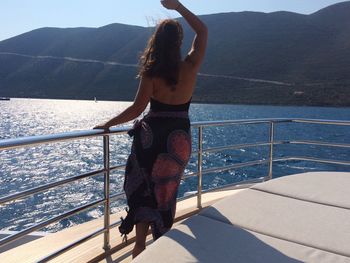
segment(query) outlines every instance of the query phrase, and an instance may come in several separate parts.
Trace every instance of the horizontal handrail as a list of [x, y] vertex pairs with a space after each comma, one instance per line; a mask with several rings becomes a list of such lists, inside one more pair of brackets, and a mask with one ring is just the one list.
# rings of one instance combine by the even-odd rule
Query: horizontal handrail
[[274, 162], [289, 161], [305, 161], [321, 163], [333, 164], [340, 165], [350, 165], [350, 161], [333, 160], [329, 159], [323, 159], [311, 157], [305, 157], [299, 156], [301, 157], [296, 156], [294, 157], [287, 157], [277, 158], [273, 160]]
[[300, 118], [296, 119], [292, 119], [292, 122], [299, 123], [317, 124], [326, 125], [333, 125], [348, 126], [350, 125], [350, 121], [342, 120], [327, 120], [321, 119], [323, 120], [317, 119], [307, 119]]
[[112, 199], [115, 200], [121, 199], [121, 198], [126, 196], [127, 195], [123, 192], [124, 193], [117, 193], [110, 196], [111, 201]]
[[[306, 161], [322, 163], [334, 164], [341, 165], [350, 165], [350, 161], [341, 161], [337, 160], [325, 159], [309, 157], [299, 157], [295, 156], [294, 157], [290, 157], [274, 158], [272, 162], [292, 161]], [[211, 173], [220, 172], [246, 167], [258, 165], [265, 164], [269, 162], [269, 160], [264, 160], [262, 159], [260, 160], [240, 163], [232, 165], [212, 168], [202, 170], [202, 174], [207, 174]], [[191, 172], [187, 174], [185, 174], [182, 178], [182, 180], [189, 179], [187, 178], [198, 176], [198, 172]]]
[[111, 171], [123, 169], [127, 168], [126, 167], [126, 165], [116, 165], [118, 166], [114, 166], [109, 169]]
[[[283, 141], [275, 141], [274, 140], [273, 145], [286, 144], [304, 144], [309, 145], [324, 146], [337, 147], [346, 148], [350, 148], [350, 144], [338, 143], [315, 141], [298, 140], [290, 141], [285, 140]], [[268, 142], [261, 142], [257, 143], [243, 144], [238, 144], [227, 146], [216, 147], [212, 147], [205, 149], [202, 150], [203, 153], [209, 153], [222, 151], [227, 150], [239, 149], [253, 147], [264, 146], [268, 146], [271, 144]], [[193, 151], [192, 153], [193, 155], [198, 153], [197, 151]]]
[[230, 120], [216, 121], [198, 122], [194, 122], [190, 125], [193, 127], [197, 127], [202, 126], [202, 127], [217, 126], [231, 125], [250, 124], [264, 124], [273, 122], [276, 123], [286, 123], [290, 122], [301, 123], [316, 124], [333, 125], [350, 126], [350, 121], [344, 120], [328, 120], [320, 119], [288, 118], [265, 118], [261, 119], [252, 119]]
[[[267, 160], [261, 159], [261, 160], [239, 163], [232, 165], [225, 166], [219, 167], [215, 167], [207, 169], [203, 169], [202, 172], [203, 175], [206, 174], [225, 171], [232, 170], [239, 168], [247, 167], [269, 163], [269, 160]], [[301, 157], [295, 156], [294, 157], [290, 157], [274, 158], [272, 162], [290, 161], [308, 161], [322, 163], [334, 164], [343, 165], [350, 165], [350, 161], [344, 161], [325, 159], [309, 157]], [[192, 173], [185, 174], [182, 179], [184, 180], [188, 178], [193, 177], [198, 175], [198, 173], [194, 172], [190, 172]]]
[[281, 144], [298, 144], [309, 145], [320, 146], [335, 147], [346, 148], [350, 148], [350, 144], [344, 143], [323, 142], [319, 141], [298, 140], [297, 140], [292, 140], [294, 141], [276, 141], [275, 140], [274, 145]]
[[47, 226], [58, 221], [78, 213], [101, 204], [105, 202], [105, 199], [101, 199], [90, 203], [71, 210], [63, 214], [59, 215], [40, 223], [14, 234], [0, 240], [0, 247], [8, 243], [16, 240], [30, 233]]
[[[5, 203], [19, 199], [31, 195], [42, 192], [49, 189], [66, 184], [82, 179], [95, 176], [105, 171], [102, 169], [96, 171], [72, 177], [66, 179], [51, 183], [38, 187], [27, 190], [19, 193], [17, 193], [0, 198], [0, 205]], [[283, 144], [302, 144], [322, 146], [343, 147], [350, 148], [350, 144], [332, 143], [323, 142], [315, 141], [276, 141], [272, 144], [276, 145]], [[219, 168], [215, 168], [207, 169], [203, 170], [203, 174], [222, 171], [230, 170], [247, 166], [251, 166], [265, 163], [269, 162], [266, 160], [258, 160], [258, 161], [242, 163], [229, 166], [224, 166]], [[225, 150], [245, 148], [249, 147], [266, 146], [271, 144], [267, 142], [259, 142], [261, 143], [248, 144], [230, 145], [232, 146], [219, 147], [204, 149], [202, 153], [208, 153], [220, 151]], [[110, 172], [111, 171], [119, 169], [124, 169], [126, 165], [119, 165], [110, 168]], [[186, 179], [190, 177], [196, 176], [199, 174], [195, 172], [184, 175], [183, 179]], [[322, 161], [335, 164], [335, 161], [326, 160]], [[340, 162], [337, 164], [344, 164], [344, 162]], [[292, 158], [291, 156], [286, 158]], [[320, 163], [321, 159], [318, 159]], [[305, 158], [303, 160], [307, 161]], [[312, 161], [310, 158], [308, 160]], [[316, 161], [313, 159], [314, 163]], [[295, 159], [296, 157], [292, 157]]]
[[213, 147], [205, 149], [202, 150], [203, 153], [209, 153], [221, 151], [228, 150], [239, 149], [253, 147], [264, 146], [268, 146], [271, 144], [268, 142], [258, 142], [260, 143], [243, 144], [239, 144], [227, 146], [217, 147]]
[[[66, 140], [71, 140], [75, 138], [82, 138], [94, 136], [101, 136], [107, 134], [121, 134], [127, 132], [128, 128], [114, 128], [109, 132], [96, 130], [90, 131], [79, 131], [67, 133], [39, 136], [35, 136], [4, 140], [0, 141], [0, 150], [6, 149], [10, 149], [19, 147]], [[202, 122], [193, 123], [192, 126], [204, 126], [238, 124], [255, 124], [275, 122], [297, 122], [310, 123], [325, 124], [348, 125], [350, 124], [350, 122], [344, 121], [314, 120], [315, 119], [255, 119], [251, 120], [220, 121]], [[0, 204], [42, 191], [76, 180], [87, 177], [87, 176], [82, 175], [61, 181], [26, 191], [0, 199]], [[212, 148], [203, 150], [203, 152], [213, 152], [222, 150], [261, 146], [269, 145], [271, 143], [257, 143], [253, 144], [246, 144]], [[279, 142], [274, 142], [274, 144], [309, 144], [326, 146], [349, 147], [347, 144], [334, 144], [318, 142], [296, 141], [283, 141]], [[111, 167], [110, 171], [125, 168], [125, 165]], [[103, 171], [98, 171], [91, 175], [94, 175]], [[228, 168], [225, 169], [233, 169], [236, 167]], [[197, 175], [195, 173], [189, 176]], [[248, 167], [251, 164], [247, 164]], [[212, 172], [213, 170], [207, 172]]]
[[189, 172], [191, 173], [184, 174], [181, 179], [181, 180], [185, 180], [191, 177], [193, 177], [198, 176], [198, 172]]
[[[101, 129], [89, 130], [77, 131], [47, 135], [21, 137], [13, 139], [8, 139], [0, 140], [0, 150], [6, 150], [21, 147], [44, 144], [51, 142], [55, 142], [66, 141], [74, 139], [93, 137], [106, 135], [125, 134], [132, 127], [128, 126], [129, 127], [123, 127], [111, 128], [109, 132], [107, 132]], [[284, 123], [288, 122], [303, 123], [317, 124], [350, 126], [350, 121], [325, 120], [311, 119], [289, 118], [274, 118], [269, 119], [260, 119], [238, 120], [209, 121], [205, 122], [203, 121], [190, 123], [193, 128], [201, 126], [203, 127], [216, 126], [232, 125], [249, 124], [264, 124], [273, 122], [276, 123]]]
[[207, 169], [202, 170], [202, 174], [207, 174], [215, 172], [221, 172], [234, 169], [246, 167], [251, 166], [264, 164], [269, 163], [269, 160], [255, 160], [257, 161], [253, 161], [242, 163], [237, 163], [237, 164], [220, 167], [216, 167]]
[[5, 203], [29, 196], [35, 194], [60, 186], [79, 180], [92, 177], [104, 172], [104, 170], [102, 169], [96, 171], [76, 176], [61, 180], [41, 186], [29, 189], [22, 192], [17, 193], [0, 198], [0, 205]]
[[[342, 143], [323, 142], [319, 141], [296, 140], [289, 141], [287, 140], [282, 140], [284, 141], [274, 141], [272, 145], [290, 144], [303, 144], [307, 145], [324, 146], [335, 147], [346, 148], [350, 148], [350, 144]], [[268, 142], [260, 142], [256, 143], [242, 144], [229, 145], [231, 146], [213, 147], [207, 148], [202, 150], [203, 153], [209, 153], [222, 151], [226, 150], [230, 150], [246, 148], [253, 147], [264, 146], [268, 146], [271, 144]], [[194, 155], [198, 153], [197, 151], [193, 151], [191, 155]]]
[[191, 123], [191, 126], [195, 128], [198, 127], [202, 127], [221, 126], [233, 125], [252, 124], [266, 124], [272, 122], [289, 122], [292, 120], [284, 119], [249, 119], [247, 120], [227, 120], [217, 121], [195, 122]]
[[68, 141], [75, 139], [80, 139], [93, 137], [107, 135], [126, 134], [129, 128], [112, 128], [109, 132], [99, 129], [76, 131], [61, 133], [52, 134], [46, 135], [30, 136], [20, 137], [12, 139], [6, 139], [0, 140], [0, 150], [7, 150], [22, 147], [38, 145], [49, 143], [57, 142]]
[[[270, 124], [270, 142], [263, 142], [240, 144], [202, 149], [202, 142], [200, 138], [199, 142], [200, 146], [198, 151], [194, 151], [193, 154], [198, 154], [200, 161], [203, 153], [209, 153], [233, 149], [238, 149], [251, 147], [270, 146], [270, 151], [274, 145], [289, 144], [298, 144], [346, 148], [350, 148], [350, 144], [346, 143], [337, 143], [305, 140], [275, 141], [273, 137], [274, 125], [278, 123], [302, 123], [328, 125], [350, 126], [350, 121], [327, 120], [291, 118], [277, 118], [273, 119], [262, 119], [232, 120], [201, 122], [194, 122], [191, 124], [192, 128], [199, 128], [200, 132], [205, 127], [232, 125], [261, 124]], [[112, 135], [126, 134], [130, 127], [111, 128], [110, 131], [100, 130], [92, 130], [78, 131], [38, 136], [31, 136], [13, 139], [0, 140], [0, 151], [30, 146], [94, 137], [99, 137], [104, 136], [105, 139]], [[298, 160], [341, 165], [350, 165], [350, 161], [336, 160], [298, 156], [276, 158], [272, 158], [272, 153], [270, 153], [270, 159], [264, 159], [239, 163], [227, 166], [202, 169], [201, 164], [199, 172], [191, 172], [184, 175], [183, 179], [195, 176], [199, 177], [199, 186], [197, 196], [200, 202], [200, 196], [202, 192], [201, 185], [201, 176], [209, 173], [226, 171], [244, 167], [266, 164], [272, 165], [275, 162]], [[85, 210], [96, 206], [102, 203], [106, 206], [109, 200], [117, 200], [125, 197], [125, 193], [118, 193], [113, 195], [108, 195], [103, 199], [92, 202], [74, 209], [5, 238], [0, 240], [0, 246], [11, 242], [25, 235], [65, 218]], [[85, 178], [91, 177], [101, 173], [108, 173], [115, 170], [125, 169], [125, 165], [118, 165], [111, 167], [108, 166], [103, 169], [98, 170], [58, 181], [0, 198], [0, 205], [15, 200], [59, 186]], [[98, 230], [83, 238], [44, 258], [43, 261], [53, 258], [101, 233], [107, 234], [108, 230], [121, 222], [119, 221], [110, 225], [107, 220], [107, 225], [102, 229]], [[269, 179], [271, 177], [262, 177], [255, 179], [236, 183], [213, 189], [202, 191], [204, 193], [238, 185], [245, 186], [257, 181], [261, 181]], [[105, 146], [109, 146], [109, 141]], [[108, 158], [107, 164], [110, 164]], [[105, 182], [109, 180], [105, 178]], [[104, 155], [106, 158], [106, 151]]]

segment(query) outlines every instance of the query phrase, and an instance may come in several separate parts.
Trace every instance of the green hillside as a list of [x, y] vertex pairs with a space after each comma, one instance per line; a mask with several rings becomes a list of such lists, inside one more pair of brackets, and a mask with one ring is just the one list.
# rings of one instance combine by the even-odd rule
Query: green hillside
[[[328, 7], [310, 15], [304, 15], [287, 12], [261, 13], [253, 12], [226, 13], [202, 16], [209, 29], [209, 40], [207, 54], [198, 81], [193, 101], [223, 103], [298, 105], [319, 105], [350, 106], [350, 80], [348, 76], [350, 71], [350, 1]], [[112, 24], [98, 28], [41, 28], [0, 42], [0, 96], [22, 97], [91, 99], [95, 97], [105, 100], [132, 100], [138, 84], [135, 78], [137, 70], [135, 67], [105, 64], [91, 61], [74, 61], [61, 58], [68, 57], [86, 60], [94, 60], [133, 64], [137, 64], [138, 59], [153, 29], [119, 24]], [[184, 53], [189, 49], [193, 34], [184, 21], [180, 19], [185, 29]], [[13, 53], [41, 57], [37, 58], [8, 54]]]

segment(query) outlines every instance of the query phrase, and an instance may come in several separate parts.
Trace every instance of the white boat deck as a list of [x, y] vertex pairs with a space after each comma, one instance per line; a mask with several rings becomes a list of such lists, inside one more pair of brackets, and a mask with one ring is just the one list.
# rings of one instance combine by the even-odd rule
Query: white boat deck
[[[36, 262], [50, 254], [98, 229], [103, 227], [103, 218], [101, 218], [54, 233], [25, 244], [18, 246], [0, 254], [0, 262], [15, 263]], [[50, 261], [51, 262], [60, 262], [64, 263], [69, 262], [131, 262], [131, 252], [133, 244], [126, 246], [123, 244], [117, 227], [111, 229], [111, 248], [110, 255], [106, 255], [103, 249], [103, 235], [100, 235], [80, 245]], [[176, 223], [199, 212], [197, 208], [197, 198], [193, 197], [178, 203], [176, 218]], [[203, 208], [211, 205], [222, 198], [236, 194], [243, 190], [227, 190], [203, 194], [202, 201]], [[121, 216], [125, 216], [125, 211], [111, 215], [111, 222], [118, 221]], [[135, 235], [133, 231], [128, 236], [129, 243], [132, 243]], [[148, 235], [148, 243], [152, 240], [151, 235]]]
[[[178, 203], [178, 209], [173, 229], [153, 243], [150, 234], [147, 240], [147, 249], [134, 261], [144, 263], [231, 262], [335, 262], [350, 262], [350, 194], [350, 173], [330, 172], [313, 172], [283, 177], [255, 185], [248, 189], [219, 191], [203, 194], [202, 198], [203, 210], [197, 209], [197, 198], [193, 197]], [[103, 219], [101, 218], [51, 234], [11, 249], [0, 254], [0, 262], [35, 262], [88, 234], [103, 226]], [[135, 232], [129, 235], [129, 245], [124, 244], [117, 228], [111, 228], [111, 249], [107, 254], [103, 249], [103, 235], [98, 236], [49, 261], [51, 262], [124, 262], [130, 262]], [[111, 222], [117, 221], [125, 212], [111, 215]]]
[[[314, 172], [289, 176], [254, 185], [248, 189], [219, 191], [203, 194], [202, 198], [203, 210], [197, 209], [197, 198], [193, 197], [178, 203], [176, 222], [172, 230], [153, 243], [150, 234], [147, 239], [148, 247], [135, 261], [144, 263], [171, 262], [177, 263], [194, 262], [293, 262], [350, 262], [350, 194], [350, 173], [330, 172]], [[88, 234], [103, 226], [103, 219], [97, 219], [35, 240], [11, 249], [0, 254], [0, 262], [35, 262]], [[94, 238], [53, 259], [49, 262], [130, 262], [134, 238], [134, 233], [129, 234], [129, 245], [124, 244], [117, 228], [111, 228], [111, 250], [106, 254], [102, 247], [103, 243], [103, 235]], [[125, 212], [111, 215], [111, 222], [117, 221]]]
[[199, 262], [203, 263], [220, 262], [245, 262], [254, 263], [263, 262], [282, 263], [310, 262], [341, 263], [350, 262], [350, 173], [332, 172], [312, 172], [282, 177], [259, 184], [224, 199], [182, 222], [152, 244], [132, 262], [139, 263], [178, 263]]

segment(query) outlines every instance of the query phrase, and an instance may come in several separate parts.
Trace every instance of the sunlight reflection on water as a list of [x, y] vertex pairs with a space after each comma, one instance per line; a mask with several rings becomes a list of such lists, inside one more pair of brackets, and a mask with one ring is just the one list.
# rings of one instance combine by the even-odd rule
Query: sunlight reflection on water
[[[80, 174], [103, 168], [102, 138], [98, 137], [43, 145], [0, 152], [0, 197]], [[0, 101], [0, 139], [66, 132], [74, 130], [86, 130], [114, 116], [130, 105], [130, 102], [82, 101], [64, 100], [12, 99], [9, 101]], [[103, 197], [103, 175], [82, 180], [0, 206], [1, 221], [0, 230], [20, 230], [74, 208]], [[263, 106], [217, 105], [193, 104], [190, 111], [191, 121], [200, 121], [236, 119], [294, 117], [350, 120], [350, 108], [285, 107]], [[204, 143], [206, 147], [264, 141], [268, 139], [268, 126], [245, 126], [235, 126], [207, 128], [204, 133]], [[307, 124], [301, 129], [296, 125], [288, 125], [277, 129], [277, 138], [298, 138], [342, 142], [350, 142], [349, 130], [342, 127], [321, 127]], [[238, 162], [267, 158], [268, 151], [266, 147], [241, 149], [208, 154], [204, 154], [203, 159], [204, 168], [231, 165]], [[220, 174], [208, 174], [203, 181], [205, 189], [260, 176], [267, 174], [267, 166], [241, 169]], [[131, 140], [128, 135], [111, 136], [111, 166], [124, 164], [130, 151]], [[274, 171], [276, 176], [317, 169], [342, 170], [347, 168], [328, 165], [318, 165], [301, 162], [292, 162], [288, 164], [275, 164]], [[60, 221], [43, 230], [52, 232], [98, 217], [103, 214], [103, 207], [99, 207]], [[276, 146], [276, 156], [283, 156], [287, 153], [298, 153], [302, 148], [326, 158], [335, 154], [334, 149], [323, 149], [295, 146], [287, 148]], [[123, 184], [123, 171], [114, 171], [111, 176], [111, 193], [121, 193]], [[181, 183], [179, 195], [196, 190], [196, 178], [191, 178]], [[121, 210], [126, 201], [120, 201], [112, 203], [112, 213]], [[350, 156], [348, 151], [337, 149], [337, 156], [348, 161]], [[194, 155], [185, 171], [196, 171], [196, 160]], [[197, 132], [193, 129], [193, 146], [197, 145]]]

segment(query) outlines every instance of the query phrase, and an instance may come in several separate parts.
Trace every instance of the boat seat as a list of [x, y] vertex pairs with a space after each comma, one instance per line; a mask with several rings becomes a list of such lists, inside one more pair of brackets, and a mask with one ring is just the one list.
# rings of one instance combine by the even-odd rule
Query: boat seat
[[133, 262], [264, 262], [350, 262], [350, 173], [330, 172], [312, 172], [283, 177], [259, 184], [224, 199], [204, 210], [197, 215], [187, 219], [160, 238], [139, 255]]

